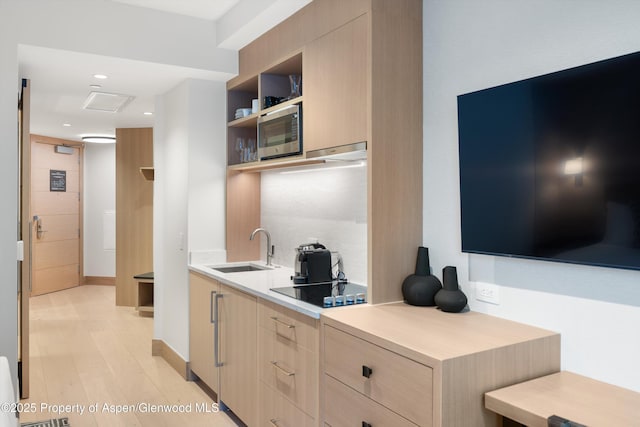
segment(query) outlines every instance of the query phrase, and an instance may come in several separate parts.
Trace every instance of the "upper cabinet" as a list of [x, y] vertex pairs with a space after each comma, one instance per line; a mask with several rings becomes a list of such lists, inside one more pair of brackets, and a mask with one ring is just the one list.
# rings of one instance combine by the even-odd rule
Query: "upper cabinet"
[[239, 81], [235, 79], [229, 82], [227, 96], [228, 131], [227, 150], [227, 164], [231, 166], [238, 165], [242, 167], [255, 164], [260, 161], [258, 154], [258, 136], [257, 128], [258, 118], [273, 112], [289, 105], [302, 103], [301, 89], [302, 69], [302, 52], [297, 52], [267, 68], [257, 75]]
[[370, 114], [368, 110], [368, 76], [367, 72], [368, 54], [367, 44], [368, 26], [367, 14], [362, 16], [313, 41], [306, 47], [303, 65], [304, 77], [304, 91], [305, 95], [303, 137], [305, 151], [309, 151], [359, 142], [367, 140], [367, 121]]

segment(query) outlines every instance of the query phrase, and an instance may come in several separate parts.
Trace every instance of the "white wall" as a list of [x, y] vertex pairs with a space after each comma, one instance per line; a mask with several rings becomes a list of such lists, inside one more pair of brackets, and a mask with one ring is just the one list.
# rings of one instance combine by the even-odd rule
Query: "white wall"
[[225, 212], [224, 203], [226, 168], [225, 146], [226, 136], [225, 110], [226, 100], [224, 83], [187, 80], [156, 100], [154, 135], [154, 262], [155, 284], [154, 303], [155, 309], [154, 338], [162, 340], [185, 359], [189, 360], [188, 326], [189, 314], [188, 260], [190, 248], [204, 254], [209, 251], [223, 255], [218, 262], [224, 261], [225, 233]]
[[[261, 187], [261, 225], [269, 231], [275, 246], [274, 263], [292, 268], [296, 249], [301, 244], [310, 242], [311, 238], [315, 238], [330, 250], [340, 252], [343, 258], [346, 276], [352, 281], [367, 284], [367, 186], [366, 167], [352, 167], [336, 169], [306, 169], [303, 173], [289, 174], [290, 170], [262, 172]], [[261, 258], [266, 260], [266, 239], [261, 234]]]
[[83, 213], [84, 231], [83, 270], [85, 276], [106, 277], [115, 277], [115, 219], [115, 144], [86, 144], [84, 150], [84, 173], [83, 192], [84, 200]]
[[[640, 335], [637, 328], [640, 323], [640, 272], [463, 254], [460, 250], [460, 230], [456, 95], [640, 50], [640, 3], [633, 0], [596, 1], [542, 0], [532, 1], [516, 0], [458, 0], [454, 1], [424, 0], [424, 239], [424, 245], [429, 246], [432, 266], [436, 272], [446, 265], [457, 265], [462, 288], [469, 295], [472, 309], [558, 331], [562, 334], [562, 368], [640, 391]], [[471, 279], [500, 285], [501, 305], [493, 305], [475, 301]]]
[[[190, 84], [189, 111], [189, 171], [188, 204], [188, 228], [189, 250], [191, 254], [205, 255], [210, 251], [226, 248], [225, 233], [226, 225], [225, 221], [226, 167], [226, 84], [192, 80]], [[226, 262], [226, 252], [220, 255]]]

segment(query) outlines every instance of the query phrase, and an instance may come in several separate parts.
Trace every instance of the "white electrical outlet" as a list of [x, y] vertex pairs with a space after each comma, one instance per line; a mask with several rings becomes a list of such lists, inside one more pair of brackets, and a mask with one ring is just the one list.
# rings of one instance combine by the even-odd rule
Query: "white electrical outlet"
[[486, 302], [498, 305], [500, 304], [500, 287], [494, 284], [482, 282], [475, 282], [475, 296], [477, 300]]

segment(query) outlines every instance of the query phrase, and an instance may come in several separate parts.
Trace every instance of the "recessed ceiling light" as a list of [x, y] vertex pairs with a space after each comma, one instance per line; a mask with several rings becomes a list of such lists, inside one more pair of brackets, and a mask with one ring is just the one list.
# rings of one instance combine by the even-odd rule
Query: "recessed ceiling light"
[[64, 123], [63, 126], [66, 127], [71, 127], [71, 124], [69, 123]]
[[115, 141], [115, 137], [111, 136], [86, 136], [82, 137], [83, 142], [96, 143], [114, 143]]
[[102, 87], [101, 85], [97, 84], [92, 84], [88, 86], [92, 87], [90, 88], [98, 89]]
[[142, 114], [147, 115], [153, 115], [153, 112], [145, 112]]
[[107, 75], [101, 74], [94, 74], [93, 77], [97, 79], [107, 79], [108, 77]]

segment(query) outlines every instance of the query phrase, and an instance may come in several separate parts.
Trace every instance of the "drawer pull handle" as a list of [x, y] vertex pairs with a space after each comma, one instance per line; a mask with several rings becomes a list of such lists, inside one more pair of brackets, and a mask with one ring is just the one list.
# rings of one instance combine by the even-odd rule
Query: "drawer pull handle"
[[276, 368], [280, 371], [287, 376], [294, 376], [295, 374], [295, 372], [290, 372], [281, 367], [276, 361], [271, 361], [270, 363]]
[[367, 377], [365, 378], [370, 378], [371, 374], [372, 376], [373, 371], [371, 368], [365, 365], [363, 365], [362, 368], [362, 376]]
[[285, 322], [281, 320], [274, 316], [271, 316], [271, 319], [280, 324], [284, 326], [289, 329], [295, 328], [295, 325], [292, 325]]
[[272, 425], [271, 426], [275, 427], [279, 427], [278, 424], [277, 420], [276, 419], [272, 419], [268, 422]]
[[371, 424], [364, 421], [362, 421], [362, 427], [372, 427], [372, 425]]

